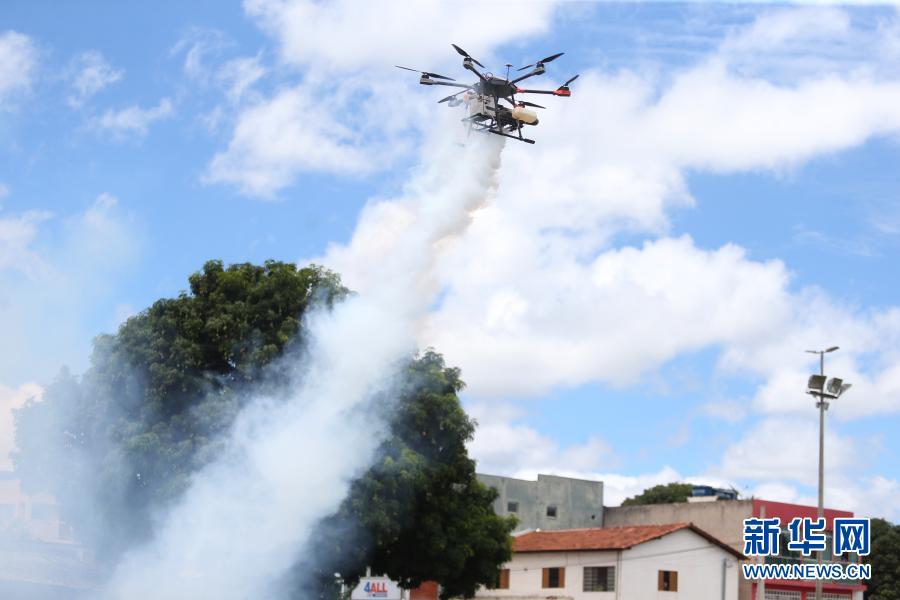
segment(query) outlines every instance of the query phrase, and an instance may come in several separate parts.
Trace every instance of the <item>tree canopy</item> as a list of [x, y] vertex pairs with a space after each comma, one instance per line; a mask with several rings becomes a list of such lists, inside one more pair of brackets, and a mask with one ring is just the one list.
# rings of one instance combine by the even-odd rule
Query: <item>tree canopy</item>
[[324, 585], [337, 571], [345, 580], [356, 581], [369, 565], [373, 572], [387, 575], [409, 589], [429, 579], [442, 583], [442, 597], [473, 596], [479, 584], [495, 584], [499, 565], [511, 558], [511, 532], [516, 520], [495, 516], [492, 505], [497, 493], [475, 479], [474, 462], [468, 458], [465, 443], [473, 436], [475, 425], [461, 408], [457, 395], [463, 384], [458, 370], [446, 367], [440, 355], [430, 350], [409, 364], [404, 390], [400, 391], [391, 436], [383, 443], [379, 453], [380, 459], [365, 476], [356, 481], [339, 511], [320, 525], [318, 551], [328, 558], [319, 562], [318, 574]]
[[628, 498], [622, 502], [622, 506], [642, 505], [685, 502], [692, 495], [693, 485], [689, 483], [681, 483], [673, 482], [673, 483], [657, 485], [644, 490], [641, 494]]
[[[278, 357], [303, 341], [302, 319], [315, 306], [326, 310], [349, 293], [336, 274], [315, 266], [299, 269], [295, 265], [270, 260], [261, 266], [210, 261], [189, 278], [190, 289], [174, 298], [161, 299], [123, 324], [116, 334], [97, 337], [88, 370], [79, 379], [64, 370], [45, 390], [43, 401], [29, 401], [16, 415], [18, 450], [13, 460], [27, 490], [52, 492], [60, 501], [67, 519], [84, 535], [104, 533], [86, 541], [108, 559], [151, 534], [153, 512], [176, 500], [186, 488], [192, 474], [216, 455], [225, 432], [241, 408], [246, 389], [279, 385]], [[316, 564], [303, 566], [325, 590], [339, 571], [349, 581], [363, 574], [367, 565], [411, 587], [426, 579], [441, 582], [445, 595], [472, 595], [478, 584], [493, 583], [499, 564], [509, 559], [512, 520], [496, 517], [491, 508], [495, 493], [478, 482], [464, 444], [473, 436], [475, 423], [462, 410], [457, 393], [464, 387], [458, 369], [448, 368], [439, 353], [431, 350], [409, 360], [403, 383], [383, 404], [390, 409], [390, 434], [380, 448], [378, 461], [351, 486], [351, 493], [335, 513], [319, 524]]]
[[865, 594], [866, 600], [900, 600], [900, 527], [885, 520], [876, 518], [871, 520], [871, 553], [864, 560], [872, 566], [872, 577], [867, 583], [868, 588]]

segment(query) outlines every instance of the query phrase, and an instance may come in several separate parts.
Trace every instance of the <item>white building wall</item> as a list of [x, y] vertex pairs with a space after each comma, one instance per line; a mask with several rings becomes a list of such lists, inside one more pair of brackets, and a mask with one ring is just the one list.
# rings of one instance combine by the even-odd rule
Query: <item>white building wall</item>
[[[722, 600], [722, 563], [727, 558], [729, 566], [726, 571], [726, 592], [724, 600], [737, 600], [740, 568], [736, 557], [691, 531], [683, 530], [621, 552], [553, 552], [516, 554], [511, 562], [503, 567], [510, 569], [510, 584], [507, 590], [480, 590], [475, 597], [486, 600], [490, 598], [570, 598], [574, 600]], [[616, 566], [616, 592], [583, 592], [583, 569], [587, 566]], [[566, 567], [565, 588], [542, 589], [542, 570], [546, 567]], [[678, 592], [658, 592], [658, 570], [678, 571]]]
[[[739, 578], [741, 574], [738, 558], [690, 530], [680, 530], [656, 540], [644, 543], [622, 553], [623, 568], [620, 578], [620, 597], [630, 600], [722, 600], [723, 562], [726, 566], [725, 573], [726, 586], [724, 600], [737, 600]], [[678, 573], [678, 592], [658, 592], [658, 574], [660, 570], [674, 571]]]

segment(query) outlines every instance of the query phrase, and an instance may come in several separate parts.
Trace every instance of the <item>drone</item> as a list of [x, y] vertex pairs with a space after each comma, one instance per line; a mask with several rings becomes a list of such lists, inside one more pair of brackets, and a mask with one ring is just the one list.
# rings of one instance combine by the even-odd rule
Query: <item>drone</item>
[[[502, 78], [487, 72], [480, 72], [474, 65], [487, 69], [481, 63], [456, 44], [450, 44], [463, 58], [463, 67], [476, 75], [479, 80], [472, 84], [456, 83], [455, 79], [439, 74], [396, 65], [398, 68], [420, 73], [420, 84], [458, 87], [463, 89], [438, 101], [453, 107], [465, 104], [467, 108], [467, 116], [462, 120], [470, 125], [470, 130], [490, 133], [532, 144], [536, 142], [523, 136], [523, 125], [536, 126], [539, 121], [537, 113], [528, 107], [542, 109], [546, 107], [530, 102], [516, 99], [516, 94], [542, 94], [566, 97], [572, 96], [569, 85], [580, 76], [576, 74], [555, 90], [524, 89], [516, 85], [521, 81], [545, 73], [545, 65], [565, 54], [557, 53], [520, 68], [516, 72], [532, 70], [514, 79], [510, 79], [511, 64], [505, 65], [507, 69], [506, 77]], [[501, 104], [501, 100], [507, 102], [509, 106]]]

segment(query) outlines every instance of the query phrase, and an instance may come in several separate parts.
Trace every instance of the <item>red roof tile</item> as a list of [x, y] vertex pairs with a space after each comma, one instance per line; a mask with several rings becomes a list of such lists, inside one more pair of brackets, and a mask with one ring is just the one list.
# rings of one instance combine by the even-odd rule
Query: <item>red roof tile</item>
[[607, 550], [624, 550], [683, 529], [689, 529], [718, 546], [737, 556], [743, 557], [729, 546], [689, 523], [673, 523], [675, 524], [630, 526], [609, 528], [595, 528], [529, 532], [514, 538], [513, 551], [519, 553], [536, 552]]

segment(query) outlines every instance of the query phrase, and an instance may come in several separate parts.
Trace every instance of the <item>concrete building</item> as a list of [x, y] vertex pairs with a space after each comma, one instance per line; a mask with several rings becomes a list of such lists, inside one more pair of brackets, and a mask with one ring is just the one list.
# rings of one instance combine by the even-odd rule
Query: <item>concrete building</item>
[[[743, 552], [743, 520], [752, 517], [780, 517], [783, 527], [795, 517], [816, 517], [817, 507], [774, 502], [758, 499], [744, 500], [722, 500], [706, 502], [679, 503], [620, 507], [605, 507], [604, 520], [607, 526], [612, 527], [631, 525], [650, 525], [677, 522], [690, 522], [724, 542], [737, 551]], [[764, 584], [764, 600], [813, 600], [815, 584], [809, 581], [767, 580]], [[862, 600], [865, 585], [855, 582], [835, 582], [826, 582], [824, 589], [826, 600]], [[761, 582], [752, 582], [741, 578], [739, 600], [758, 600], [757, 589]], [[786, 550], [786, 543], [782, 542], [780, 556], [767, 558], [767, 562], [810, 562], [816, 559], [794, 555]], [[835, 517], [852, 517], [854, 513], [826, 508], [825, 515], [829, 530]], [[847, 558], [841, 559], [826, 553], [825, 562], [846, 562]], [[828, 534], [830, 548], [830, 530]]]
[[94, 587], [98, 578], [91, 555], [73, 539], [72, 528], [60, 518], [60, 506], [49, 494], [27, 494], [21, 488], [19, 481], [11, 471], [0, 471], [0, 598], [12, 600], [26, 599], [30, 600], [90, 598], [95, 595]]
[[483, 474], [477, 474], [478, 479], [484, 484], [498, 491], [498, 497], [494, 503], [494, 510], [499, 515], [515, 515], [518, 519], [517, 531], [540, 529], [548, 530], [603, 527], [603, 486], [602, 482], [539, 474], [535, 481]]
[[0, 471], [0, 536], [7, 537], [12, 536], [47, 542], [70, 542], [72, 538], [72, 530], [60, 517], [59, 505], [50, 494], [27, 494], [22, 491], [19, 480], [9, 471]]
[[741, 554], [688, 522], [678, 524], [531, 532], [515, 537], [513, 559], [501, 569], [498, 588], [480, 590], [475, 597], [483, 599], [538, 599], [549, 598], [579, 600], [737, 600]]

